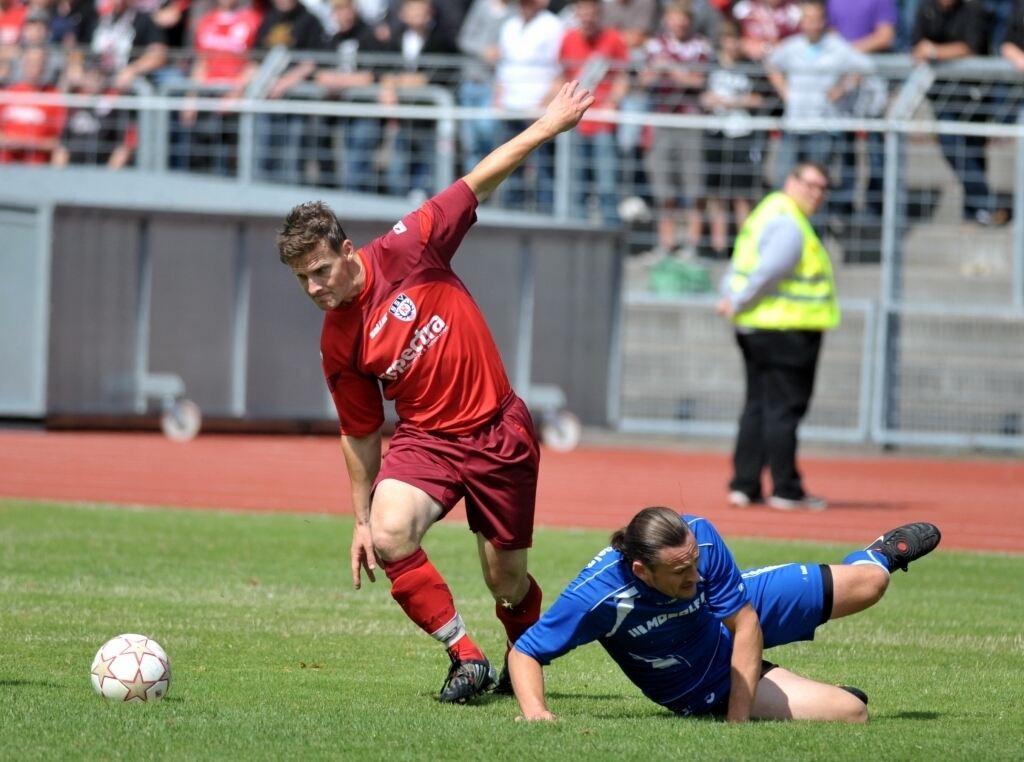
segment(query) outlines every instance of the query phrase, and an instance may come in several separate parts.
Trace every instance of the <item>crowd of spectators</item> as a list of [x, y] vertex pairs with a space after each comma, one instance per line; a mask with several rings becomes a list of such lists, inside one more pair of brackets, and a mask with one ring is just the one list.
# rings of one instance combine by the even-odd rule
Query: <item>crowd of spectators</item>
[[[229, 105], [250, 89], [262, 55], [280, 45], [292, 52], [288, 65], [263, 92], [265, 98], [354, 97], [388, 105], [405, 102], [440, 84], [461, 106], [513, 114], [540, 107], [567, 77], [580, 79], [597, 94], [597, 109], [662, 114], [714, 114], [722, 119], [707, 132], [588, 119], [572, 136], [571, 213], [615, 222], [625, 197], [641, 197], [654, 208], [656, 252], [693, 254], [701, 243], [719, 255], [727, 250], [729, 225], [738, 226], [767, 183], [777, 182], [797, 160], [815, 159], [840, 165], [833, 210], [849, 214], [858, 177], [856, 141], [880, 137], [819, 131], [806, 122], [837, 115], [878, 116], [886, 105], [886, 83], [873, 73], [873, 54], [904, 52], [918, 61], [944, 61], [979, 55], [1001, 55], [1024, 71], [1024, 0], [185, 0], [183, 0], [0, 0], [0, 84], [6, 92], [62, 92], [101, 96], [85, 107], [0, 101], [0, 162], [130, 165], [137, 141], [132, 112], [111, 108], [109, 96], [152, 89], [183, 97], [185, 105], [171, 116], [170, 167], [226, 174], [236, 173], [238, 118]], [[428, 122], [380, 117], [312, 117], [277, 113], [256, 116], [257, 179], [293, 183], [312, 181], [359, 191], [407, 195], [433, 192], [436, 135]], [[942, 135], [942, 150], [964, 187], [964, 219], [984, 225], [1003, 221], [986, 183], [983, 138]], [[554, 145], [538, 150], [504, 187], [503, 205], [550, 213], [554, 199]], [[467, 170], [522, 122], [482, 117], [459, 120], [457, 140], [461, 170]], [[939, 118], [982, 119], [987, 112], [974, 87], [953, 94], [929, 93]], [[773, 168], [766, 172], [766, 143], [747, 123], [756, 114], [781, 115], [785, 121]], [[869, 211], [879, 213], [881, 146], [871, 142], [866, 182]], [[225, 100], [224, 110], [196, 109], [189, 99], [212, 94]], [[421, 62], [438, 55], [451, 56], [458, 68], [444, 73]]]

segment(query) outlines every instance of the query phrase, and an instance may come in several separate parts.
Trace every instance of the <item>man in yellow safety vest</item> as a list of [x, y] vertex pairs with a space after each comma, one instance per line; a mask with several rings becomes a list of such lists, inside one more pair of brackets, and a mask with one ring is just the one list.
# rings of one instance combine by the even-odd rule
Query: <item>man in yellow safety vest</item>
[[824, 202], [830, 184], [825, 168], [813, 162], [799, 162], [788, 175], [781, 191], [767, 195], [748, 217], [737, 236], [730, 267], [726, 274], [717, 311], [733, 322], [745, 365], [746, 395], [733, 456], [734, 471], [728, 500], [732, 506], [744, 508], [764, 501], [760, 474], [767, 465], [773, 479], [768, 505], [779, 510], [807, 509], [820, 511], [827, 507], [825, 500], [806, 493], [796, 463], [797, 427], [806, 413], [812, 395], [823, 332], [836, 327], [841, 319], [829, 257], [809, 220]]

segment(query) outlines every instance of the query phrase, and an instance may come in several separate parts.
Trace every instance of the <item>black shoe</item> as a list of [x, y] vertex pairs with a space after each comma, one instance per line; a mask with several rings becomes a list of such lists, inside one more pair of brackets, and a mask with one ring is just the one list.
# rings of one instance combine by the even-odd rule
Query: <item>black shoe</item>
[[515, 694], [512, 684], [508, 666], [508, 651], [506, 651], [504, 662], [493, 691], [494, 694], [511, 696]]
[[860, 700], [865, 706], [868, 704], [868, 696], [860, 689], [852, 686], [840, 685], [838, 687], [850, 693]]
[[481, 661], [475, 660], [460, 661], [452, 656], [452, 663], [445, 681], [439, 694], [439, 700], [443, 703], [457, 703], [462, 704], [488, 691], [496, 682], [495, 672], [486, 659]]
[[909, 563], [931, 552], [939, 544], [941, 537], [940, 531], [935, 525], [925, 522], [918, 522], [895, 528], [884, 534], [865, 549], [880, 552], [887, 560], [891, 572], [898, 568], [907, 571]]

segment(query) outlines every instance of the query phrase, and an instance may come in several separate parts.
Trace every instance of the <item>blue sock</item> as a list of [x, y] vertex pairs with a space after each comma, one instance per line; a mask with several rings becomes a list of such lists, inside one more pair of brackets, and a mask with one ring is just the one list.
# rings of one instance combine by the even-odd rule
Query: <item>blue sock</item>
[[851, 552], [841, 562], [846, 565], [873, 564], [883, 568], [887, 573], [891, 572], [887, 559], [882, 553], [876, 550], [863, 549]]

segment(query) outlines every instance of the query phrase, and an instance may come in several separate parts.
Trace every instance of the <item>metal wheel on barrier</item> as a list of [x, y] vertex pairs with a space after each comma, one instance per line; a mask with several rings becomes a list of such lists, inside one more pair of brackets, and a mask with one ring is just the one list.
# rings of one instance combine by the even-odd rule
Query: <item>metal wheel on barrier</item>
[[567, 409], [543, 413], [541, 428], [541, 438], [544, 444], [553, 450], [565, 452], [573, 450], [578, 445], [581, 438], [582, 426], [578, 417]]
[[161, 428], [165, 436], [172, 441], [185, 442], [194, 438], [201, 428], [202, 416], [199, 406], [194, 402], [185, 398], [165, 400], [161, 420]]

